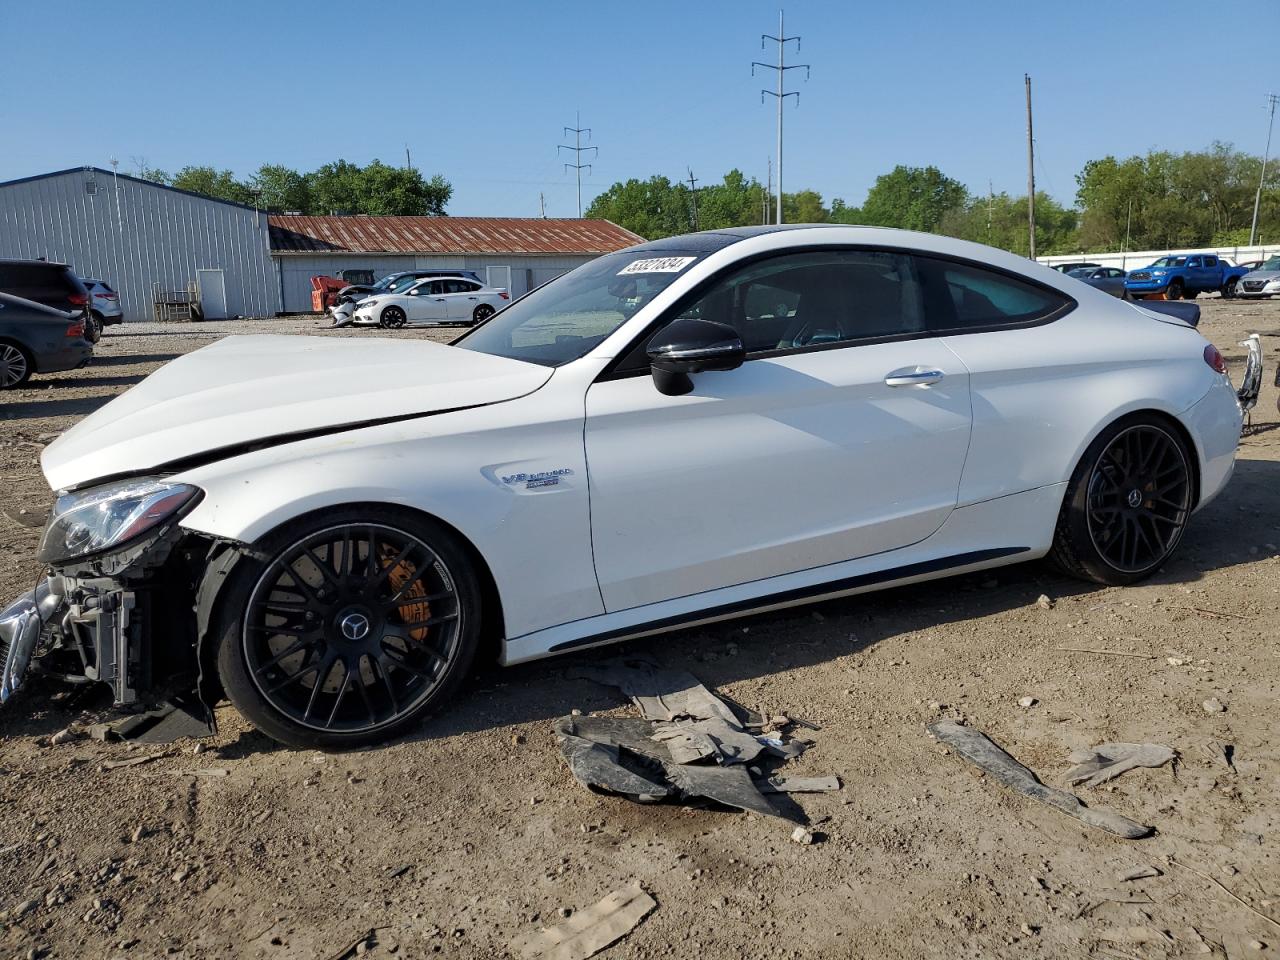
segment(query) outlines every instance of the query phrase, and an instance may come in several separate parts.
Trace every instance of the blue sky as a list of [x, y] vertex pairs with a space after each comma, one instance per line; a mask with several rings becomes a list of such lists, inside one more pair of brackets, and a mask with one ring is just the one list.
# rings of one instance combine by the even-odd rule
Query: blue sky
[[[263, 161], [309, 169], [333, 159], [402, 163], [407, 142], [417, 168], [444, 174], [455, 185], [451, 214], [537, 216], [540, 190], [552, 217], [576, 214], [574, 187], [554, 149], [578, 110], [601, 152], [584, 187], [584, 203], [615, 180], [661, 173], [679, 179], [690, 165], [703, 185], [735, 166], [763, 180], [774, 145], [774, 107], [759, 96], [773, 72], [750, 74], [751, 60], [774, 58], [760, 47], [760, 33], [776, 33], [778, 6], [760, 1], [435, 3], [331, 2], [70, 3], [0, 0], [7, 52], [0, 62], [0, 180], [118, 158], [127, 172], [136, 156], [171, 172], [187, 164], [209, 164], [247, 176]], [[1023, 72], [1035, 82], [1038, 187], [1070, 203], [1081, 164], [1102, 154], [1202, 148], [1216, 138], [1260, 154], [1266, 130], [1265, 93], [1280, 90], [1280, 65], [1273, 0], [1256, 6], [1256, 13], [1199, 2], [895, 2], [794, 0], [786, 5], [787, 32], [804, 38], [798, 60], [812, 64], [812, 79], [789, 73], [801, 102], [786, 107], [785, 189], [808, 187], [858, 205], [876, 176], [898, 164], [935, 164], [976, 191], [1026, 191]]]

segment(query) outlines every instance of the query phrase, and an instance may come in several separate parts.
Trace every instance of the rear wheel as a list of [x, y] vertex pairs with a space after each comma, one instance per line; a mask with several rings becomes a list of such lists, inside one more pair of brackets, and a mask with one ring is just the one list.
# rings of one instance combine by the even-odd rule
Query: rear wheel
[[268, 736], [290, 746], [309, 748], [346, 748], [382, 741], [401, 733], [449, 698], [464, 677], [477, 649], [480, 617], [478, 581], [457, 538], [439, 524], [395, 509], [372, 506], [342, 510], [293, 524], [254, 545], [252, 561], [242, 564], [220, 605], [218, 668], [226, 693], [238, 710]]
[[0, 341], [0, 389], [9, 389], [19, 387], [29, 379], [34, 367], [32, 358], [25, 348], [10, 342]]
[[1183, 292], [1183, 286], [1181, 280], [1174, 280], [1169, 285], [1166, 291], [1166, 298], [1169, 300], [1178, 300], [1182, 298]]
[[1228, 279], [1221, 291], [1221, 297], [1229, 299], [1235, 297], [1238, 283], [1238, 278], [1233, 277]]
[[379, 317], [380, 325], [385, 328], [393, 329], [403, 327], [407, 320], [407, 316], [404, 310], [400, 307], [392, 305], [383, 309]]
[[1172, 425], [1157, 416], [1137, 415], [1112, 424], [1091, 444], [1069, 482], [1056, 529], [1051, 557], [1062, 569], [1074, 576], [1110, 585], [1123, 585], [1146, 578], [1167, 560], [1179, 543], [1194, 505], [1191, 457], [1186, 445]]
[[484, 322], [496, 312], [494, 307], [488, 304], [481, 303], [473, 310], [472, 319], [473, 324], [478, 324]]

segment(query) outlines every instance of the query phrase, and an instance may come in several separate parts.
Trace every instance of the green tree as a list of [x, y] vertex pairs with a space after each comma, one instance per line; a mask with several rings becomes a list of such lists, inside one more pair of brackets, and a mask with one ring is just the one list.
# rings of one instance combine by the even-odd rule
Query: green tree
[[[988, 197], [972, 197], [962, 206], [952, 208], [945, 213], [936, 232], [949, 236], [997, 247], [1024, 256], [1029, 254], [1027, 201], [1025, 196], [1012, 197], [1005, 192]], [[1036, 221], [1037, 255], [1076, 252], [1079, 248], [1076, 231], [1078, 220], [1077, 212], [1062, 205], [1046, 194], [1036, 192]]]
[[[586, 212], [586, 217], [607, 219], [647, 239], [658, 239], [687, 232], [691, 229], [693, 207], [688, 189], [681, 185], [674, 184], [665, 176], [656, 175], [644, 180], [634, 178], [613, 184], [593, 200]], [[708, 195], [709, 191], [699, 191], [699, 200]], [[706, 204], [700, 204], [699, 215], [701, 219]]]
[[256, 192], [258, 205], [271, 212], [297, 211], [307, 213], [312, 211], [311, 191], [306, 176], [293, 169], [281, 165], [263, 164], [250, 180], [251, 189]]
[[210, 166], [185, 166], [169, 181], [173, 187], [207, 196], [242, 204], [251, 205], [254, 199], [251, 187], [237, 180], [230, 170], [219, 171]]
[[783, 209], [784, 221], [788, 223], [826, 223], [830, 215], [823, 203], [821, 194], [813, 190], [806, 189], [793, 193], [783, 192]]
[[931, 166], [922, 168], [899, 165], [890, 172], [877, 178], [861, 208], [862, 223], [924, 231], [934, 231], [947, 212], [964, 206], [969, 193], [964, 185], [942, 174], [938, 168]]
[[452, 185], [439, 174], [426, 181], [417, 170], [387, 166], [376, 159], [364, 167], [342, 160], [327, 164], [307, 175], [306, 180], [311, 200], [311, 211], [318, 214], [343, 213], [358, 213], [374, 215], [418, 215], [443, 216], [452, 192]]

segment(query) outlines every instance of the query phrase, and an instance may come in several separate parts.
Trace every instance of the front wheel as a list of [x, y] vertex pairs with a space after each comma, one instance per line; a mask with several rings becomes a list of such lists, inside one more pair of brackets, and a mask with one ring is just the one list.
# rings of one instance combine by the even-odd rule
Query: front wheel
[[85, 320], [85, 339], [91, 343], [96, 344], [100, 341], [103, 331], [104, 325], [102, 316], [95, 311], [90, 313]]
[[1155, 416], [1135, 415], [1112, 424], [1090, 445], [1067, 486], [1050, 556], [1067, 574], [1109, 585], [1124, 585], [1143, 579], [1164, 564], [1180, 542], [1193, 507], [1193, 470], [1187, 446], [1170, 423]]
[[1168, 287], [1166, 291], [1166, 299], [1175, 301], [1181, 299], [1183, 294], [1183, 286], [1181, 281], [1174, 280]]
[[476, 306], [473, 311], [472, 318], [473, 325], [482, 323], [490, 317], [496, 312], [494, 307], [488, 304], [483, 303]]
[[389, 507], [350, 507], [291, 524], [254, 545], [219, 604], [217, 669], [225, 690], [233, 705], [266, 735], [291, 747], [329, 749], [354, 747], [382, 741], [403, 732], [448, 699], [462, 681], [478, 647], [480, 612], [478, 581], [461, 544], [449, 530], [427, 519]]
[[1229, 278], [1221, 291], [1221, 296], [1225, 299], [1230, 299], [1235, 297], [1238, 283], [1238, 278]]
[[407, 316], [405, 312], [402, 308], [393, 305], [383, 309], [379, 318], [380, 326], [391, 329], [399, 328], [404, 326], [407, 320]]

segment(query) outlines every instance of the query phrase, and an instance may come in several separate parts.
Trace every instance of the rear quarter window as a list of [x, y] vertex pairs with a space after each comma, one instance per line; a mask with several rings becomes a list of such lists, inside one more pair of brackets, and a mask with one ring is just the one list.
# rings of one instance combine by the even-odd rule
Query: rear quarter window
[[928, 323], [931, 330], [939, 332], [974, 332], [982, 330], [1031, 325], [1050, 321], [1068, 311], [1074, 304], [1074, 300], [1059, 292], [1013, 276], [962, 263], [920, 257], [918, 273], [924, 293]]

